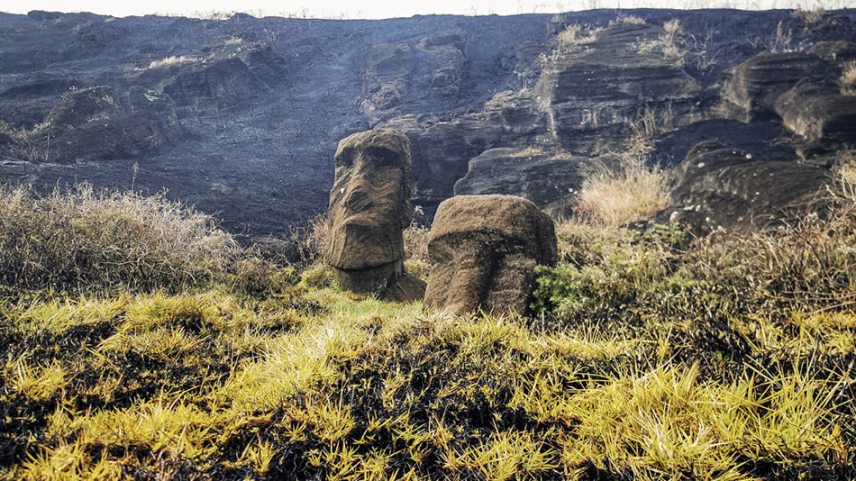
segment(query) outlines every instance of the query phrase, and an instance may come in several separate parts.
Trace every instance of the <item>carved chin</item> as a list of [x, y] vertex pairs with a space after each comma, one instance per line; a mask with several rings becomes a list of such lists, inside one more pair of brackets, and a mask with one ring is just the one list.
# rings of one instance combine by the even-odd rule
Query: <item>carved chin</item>
[[362, 270], [387, 265], [397, 260], [396, 251], [389, 237], [388, 228], [369, 222], [349, 222], [342, 225], [332, 233], [332, 240], [330, 260], [330, 266], [343, 270]]

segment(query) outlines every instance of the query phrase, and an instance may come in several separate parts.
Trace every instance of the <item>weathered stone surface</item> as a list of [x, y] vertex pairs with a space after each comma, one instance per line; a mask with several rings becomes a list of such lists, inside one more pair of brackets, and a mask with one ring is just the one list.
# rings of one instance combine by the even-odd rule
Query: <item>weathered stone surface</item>
[[818, 42], [807, 49], [806, 52], [812, 55], [815, 55], [829, 62], [842, 64], [848, 62], [856, 60], [856, 43], [840, 40], [838, 41], [826, 41]]
[[169, 97], [146, 92], [139, 88], [132, 88], [129, 94], [130, 112], [124, 109], [110, 87], [101, 86], [73, 91], [64, 96], [60, 102], [48, 115], [45, 122], [27, 135], [27, 145], [34, 150], [22, 153], [31, 155], [33, 161], [54, 162], [63, 163], [94, 160], [107, 160], [135, 156], [152, 151], [163, 145], [177, 140], [184, 132], [176, 115], [174, 105]]
[[414, 116], [401, 117], [381, 124], [386, 128], [395, 128], [405, 133], [411, 139], [415, 185], [414, 197], [424, 205], [436, 205], [441, 201], [452, 196], [455, 183], [467, 174], [469, 161], [488, 149], [499, 147], [511, 147], [524, 148], [531, 145], [540, 145], [551, 142], [544, 138], [547, 134], [546, 115], [538, 109], [529, 90], [500, 92], [486, 102], [482, 111], [465, 115], [449, 121], [421, 120]]
[[540, 265], [554, 265], [557, 260], [556, 236], [553, 221], [530, 201], [519, 197], [499, 195], [456, 196], [443, 202], [438, 209], [429, 239], [429, 255], [432, 265], [424, 300], [426, 307], [446, 310], [459, 315], [481, 310], [496, 314], [525, 313], [528, 309], [535, 282], [535, 266]]
[[811, 207], [810, 202], [829, 180], [829, 171], [818, 167], [790, 162], [779, 162], [759, 160], [743, 151], [726, 147], [714, 142], [703, 142], [692, 149], [685, 160], [670, 172], [671, 207], [659, 217], [669, 220], [687, 216], [704, 219], [707, 228], [714, 229], [720, 226], [729, 229], [769, 225], [799, 213], [804, 213]]
[[828, 148], [856, 145], [856, 96], [841, 95], [837, 86], [823, 85], [802, 81], [778, 98], [775, 104], [775, 110], [781, 116], [784, 126], [808, 142]]
[[188, 116], [201, 111], [222, 109], [235, 106], [252, 98], [259, 92], [265, 90], [269, 87], [257, 78], [243, 60], [237, 56], [206, 59], [197, 62], [182, 63], [169, 68], [172, 72], [161, 84], [160, 90], [170, 96], [178, 106], [183, 108], [182, 116]]
[[336, 166], [335, 180], [330, 196], [331, 236], [328, 262], [336, 271], [340, 287], [357, 293], [374, 294], [393, 300], [413, 300], [421, 297], [424, 285], [404, 272], [403, 265], [404, 252], [403, 231], [411, 221], [410, 199], [412, 191], [410, 145], [406, 136], [393, 130], [374, 130], [351, 135], [340, 142], [335, 158]]
[[741, 109], [744, 115], [741, 120], [748, 121], [760, 115], [771, 114], [777, 98], [803, 79], [820, 80], [829, 72], [830, 65], [818, 56], [800, 52], [789, 52], [787, 53], [766, 53], [758, 55], [736, 66], [724, 86], [723, 98]]
[[594, 170], [594, 161], [589, 158], [572, 156], [568, 154], [545, 151], [535, 148], [522, 149], [506, 148], [495, 148], [484, 152], [470, 161], [467, 174], [455, 184], [455, 195], [505, 194], [519, 196], [530, 200], [540, 208], [550, 211], [567, 212], [572, 204], [571, 200], [581, 186], [586, 176]]
[[700, 120], [703, 113], [693, 108], [694, 98], [702, 91], [696, 81], [682, 70], [678, 60], [663, 54], [657, 47], [665, 33], [660, 26], [619, 24], [593, 34], [593, 39], [583, 44], [557, 48], [542, 73], [536, 89], [536, 94], [543, 109], [548, 112], [551, 128], [561, 146], [572, 152], [595, 153], [619, 149], [633, 131], [632, 124], [646, 113], [671, 128], [685, 124], [692, 120]]
[[464, 52], [466, 37], [463, 31], [455, 30], [426, 37], [415, 45], [408, 43], [382, 43], [374, 45], [369, 52], [366, 61], [361, 108], [372, 125], [409, 112], [408, 105], [420, 100], [430, 100], [439, 107], [448, 106], [459, 93], [463, 79], [466, 60]]

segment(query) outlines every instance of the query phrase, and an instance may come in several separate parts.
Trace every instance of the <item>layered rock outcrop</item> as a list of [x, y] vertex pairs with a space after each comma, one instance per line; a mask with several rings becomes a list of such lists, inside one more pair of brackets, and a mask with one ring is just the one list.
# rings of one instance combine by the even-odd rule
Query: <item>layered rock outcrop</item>
[[530, 201], [519, 197], [499, 195], [456, 196], [443, 202], [439, 207], [430, 233], [428, 249], [432, 265], [424, 300], [425, 306], [461, 315], [481, 310], [495, 314], [524, 313], [528, 310], [535, 283], [535, 267], [539, 265], [554, 265], [557, 260], [556, 236], [553, 221]]
[[546, 115], [536, 107], [531, 90], [499, 92], [486, 102], [482, 111], [464, 115], [448, 121], [422, 120], [415, 116], [400, 117], [383, 123], [384, 127], [395, 128], [402, 131], [411, 139], [413, 147], [413, 164], [415, 184], [415, 197], [424, 205], [434, 205], [454, 194], [455, 183], [467, 174], [469, 161], [489, 149], [503, 147], [523, 149], [533, 145], [549, 144]]
[[734, 68], [724, 86], [723, 98], [741, 109], [743, 121], [750, 121], [760, 115], [771, 115], [776, 101], [780, 95], [786, 92], [803, 79], [820, 80], [826, 76], [830, 66], [822, 58], [806, 53], [796, 52], [786, 53], [766, 53], [755, 56]]
[[470, 161], [467, 174], [455, 184], [454, 195], [469, 195], [502, 194], [519, 196], [534, 202], [539, 208], [554, 212], [558, 215], [569, 211], [573, 203], [573, 199], [587, 176], [595, 170], [595, 161], [589, 158], [570, 155], [566, 153], [550, 152], [535, 148], [521, 149], [497, 148], [488, 150]]
[[69, 92], [51, 111], [44, 122], [27, 134], [23, 144], [16, 147], [30, 149], [33, 161], [63, 163], [96, 160], [107, 160], [131, 157], [150, 152], [181, 137], [184, 131], [177, 117], [174, 104], [168, 96], [147, 92], [139, 88], [132, 88], [129, 93], [130, 110], [123, 107], [111, 87], [100, 86]]
[[804, 80], [782, 95], [775, 101], [775, 111], [780, 115], [783, 125], [811, 145], [820, 145], [828, 149], [843, 147], [856, 146], [856, 96], [841, 95], [838, 86], [815, 84]]
[[634, 132], [634, 125], [648, 117], [660, 123], [659, 127], [668, 129], [701, 119], [703, 114], [695, 106], [701, 88], [695, 80], [683, 71], [680, 59], [664, 52], [664, 43], [669, 41], [662, 27], [649, 24], [620, 23], [601, 30], [590, 32], [586, 38], [560, 39], [540, 77], [535, 91], [542, 108], [548, 113], [551, 130], [561, 146], [572, 152], [596, 153], [619, 149]]
[[425, 284], [406, 273], [403, 266], [404, 252], [403, 231], [410, 223], [412, 214], [410, 200], [412, 189], [410, 146], [408, 139], [402, 134], [391, 130], [377, 130], [354, 134], [341, 141], [335, 157], [336, 177], [330, 195], [330, 218], [331, 226], [328, 262], [335, 269], [340, 288], [362, 294], [374, 294], [386, 299], [405, 301], [421, 298]]
[[668, 174], [671, 187], [671, 207], [659, 216], [663, 220], [690, 219], [697, 231], [701, 232], [722, 227], [729, 229], [760, 227], [811, 211], [813, 207], [812, 202], [830, 179], [828, 170], [816, 166], [787, 162], [765, 161], [743, 151], [725, 147], [715, 142], [704, 142], [693, 148], [684, 161]]

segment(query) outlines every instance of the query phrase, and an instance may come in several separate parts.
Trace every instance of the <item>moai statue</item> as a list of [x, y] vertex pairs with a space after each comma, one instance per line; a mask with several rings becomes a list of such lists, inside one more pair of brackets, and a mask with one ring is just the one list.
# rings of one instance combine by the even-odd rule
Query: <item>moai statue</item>
[[557, 261], [557, 241], [553, 221], [530, 201], [520, 197], [504, 195], [473, 195], [453, 197], [441, 203], [436, 213], [429, 239], [429, 257], [432, 265], [424, 301], [426, 307], [442, 309], [460, 315], [482, 310], [494, 314], [527, 313], [535, 285], [535, 266], [540, 265], [555, 265]]
[[335, 269], [340, 288], [362, 294], [374, 294], [384, 299], [406, 301], [421, 299], [424, 292], [425, 283], [406, 273], [403, 266], [404, 253], [403, 230], [410, 224], [412, 215], [410, 202], [413, 186], [411, 167], [410, 143], [405, 135], [393, 130], [374, 130], [354, 134], [341, 141], [335, 155], [335, 180], [330, 194], [331, 240], [328, 256], [329, 265]]

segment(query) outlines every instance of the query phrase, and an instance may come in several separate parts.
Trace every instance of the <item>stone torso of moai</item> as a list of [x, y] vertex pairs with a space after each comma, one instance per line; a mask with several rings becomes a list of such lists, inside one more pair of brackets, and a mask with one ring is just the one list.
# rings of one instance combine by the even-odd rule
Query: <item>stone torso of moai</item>
[[403, 301], [420, 299], [424, 291], [424, 283], [403, 271], [404, 252], [403, 231], [411, 222], [412, 214], [410, 201], [413, 187], [411, 168], [410, 142], [405, 135], [393, 130], [374, 130], [351, 135], [340, 142], [335, 157], [335, 180], [330, 194], [331, 240], [328, 255], [328, 263], [335, 270], [340, 288], [362, 294], [373, 294], [385, 299]]

